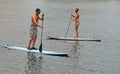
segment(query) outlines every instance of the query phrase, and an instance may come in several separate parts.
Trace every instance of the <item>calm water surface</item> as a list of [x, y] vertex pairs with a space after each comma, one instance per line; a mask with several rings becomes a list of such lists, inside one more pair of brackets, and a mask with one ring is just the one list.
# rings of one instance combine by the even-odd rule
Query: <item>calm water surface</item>
[[[38, 1], [30, 0], [0, 0], [0, 54], [0, 74], [119, 74], [120, 72], [120, 22], [119, 24], [120, 18], [119, 19], [120, 14], [120, 1], [118, 0], [36, 0]], [[31, 21], [31, 16], [36, 8], [40, 7], [42, 11], [42, 13], [45, 13], [43, 44], [43, 50], [55, 51], [60, 52], [64, 52], [69, 53], [69, 57], [60, 57], [43, 55], [31, 53], [22, 52], [20, 51], [8, 50], [4, 48], [2, 48], [2, 46], [8, 44], [17, 46], [26, 47], [28, 43], [29, 35], [29, 28]], [[83, 41], [79, 42], [71, 41], [63, 42], [65, 41], [48, 40], [47, 41], [46, 36], [65, 36], [65, 35], [68, 25], [71, 13], [72, 14], [74, 14], [74, 10], [76, 7], [80, 8], [80, 12], [81, 16], [80, 21], [80, 27], [79, 29], [80, 37], [94, 37], [102, 40], [102, 42], [91, 42]], [[75, 37], [74, 24], [73, 22], [70, 26], [70, 28], [68, 33], [68, 37]], [[38, 49], [40, 42], [40, 28], [39, 31], [38, 37], [37, 41], [36, 46]]]

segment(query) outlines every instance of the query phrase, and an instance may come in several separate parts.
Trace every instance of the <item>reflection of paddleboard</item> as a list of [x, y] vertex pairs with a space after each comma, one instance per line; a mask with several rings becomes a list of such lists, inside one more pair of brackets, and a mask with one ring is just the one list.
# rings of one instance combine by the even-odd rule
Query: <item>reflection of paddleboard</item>
[[64, 38], [66, 37], [53, 36], [48, 36], [48, 39], [60, 40], [64, 40], [75, 41], [99, 41], [100, 43], [101, 40], [93, 38], [72, 38], [68, 37]]
[[38, 53], [41, 54], [54, 56], [63, 56], [68, 57], [68, 54], [66, 53], [57, 52], [49, 51], [44, 51], [44, 50], [41, 52], [38, 51], [40, 50], [28, 50], [27, 48], [19, 47], [8, 45], [6, 45], [2, 46], [8, 49], [14, 50], [18, 50], [28, 52]]

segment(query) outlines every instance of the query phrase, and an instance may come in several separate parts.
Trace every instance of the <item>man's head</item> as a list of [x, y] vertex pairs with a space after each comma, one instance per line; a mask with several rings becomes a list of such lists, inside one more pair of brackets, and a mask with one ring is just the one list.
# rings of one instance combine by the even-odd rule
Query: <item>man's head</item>
[[35, 10], [37, 15], [39, 15], [41, 11], [38, 7], [36, 10]]
[[79, 10], [79, 8], [76, 8], [75, 10], [76, 14]]

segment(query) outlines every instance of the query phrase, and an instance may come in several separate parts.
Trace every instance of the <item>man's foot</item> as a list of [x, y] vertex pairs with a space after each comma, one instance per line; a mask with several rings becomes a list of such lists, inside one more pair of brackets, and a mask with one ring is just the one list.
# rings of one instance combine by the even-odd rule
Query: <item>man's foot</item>
[[80, 37], [75, 37], [75, 40], [78, 40], [79, 38]]
[[33, 47], [32, 48], [33, 50], [37, 50], [37, 48]]
[[28, 50], [33, 50], [29, 47], [27, 47]]
[[80, 38], [76, 36], [75, 39], [76, 39]]

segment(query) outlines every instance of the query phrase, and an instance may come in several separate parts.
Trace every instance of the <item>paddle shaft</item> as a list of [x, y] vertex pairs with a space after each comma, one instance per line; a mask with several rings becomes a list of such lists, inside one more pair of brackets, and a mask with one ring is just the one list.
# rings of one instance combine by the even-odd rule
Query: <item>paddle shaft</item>
[[[43, 33], [43, 29], [41, 29], [41, 43], [39, 47], [39, 51], [42, 52], [42, 41]], [[42, 22], [42, 27], [43, 25], [43, 20]]]
[[66, 33], [65, 38], [66, 40], [67, 35], [71, 22], [72, 17], [71, 15], [68, 27]]
[[[41, 43], [42, 43], [43, 31], [43, 29], [41, 29]], [[43, 20], [42, 22], [42, 27], [43, 25]]]

